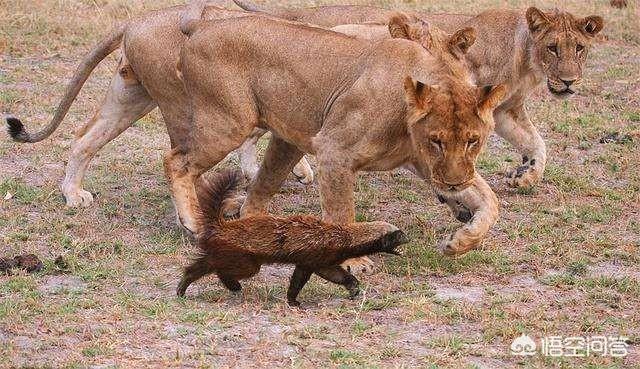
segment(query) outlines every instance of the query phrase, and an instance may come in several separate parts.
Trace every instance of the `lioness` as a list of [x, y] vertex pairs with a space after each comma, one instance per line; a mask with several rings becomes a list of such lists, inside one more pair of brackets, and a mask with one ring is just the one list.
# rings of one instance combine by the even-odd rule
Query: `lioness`
[[[508, 183], [515, 187], [530, 186], [542, 180], [546, 162], [546, 146], [536, 128], [530, 121], [524, 108], [526, 99], [536, 87], [546, 81], [547, 88], [552, 95], [559, 98], [567, 98], [574, 94], [581, 83], [584, 66], [589, 49], [594, 42], [596, 35], [603, 29], [603, 18], [594, 15], [583, 18], [578, 18], [567, 12], [560, 11], [544, 12], [532, 6], [525, 11], [493, 9], [485, 11], [476, 16], [468, 16], [457, 14], [434, 14], [419, 12], [412, 14], [417, 18], [425, 20], [447, 31], [452, 31], [466, 26], [476, 28], [478, 37], [476, 42], [466, 55], [479, 86], [490, 86], [504, 83], [508, 86], [507, 98], [494, 112], [497, 133], [513, 145], [522, 155], [522, 164], [507, 174]], [[372, 22], [386, 23], [394, 14], [390, 10], [367, 6], [326, 6], [302, 9], [264, 8], [244, 0], [233, 0], [236, 4], [248, 11], [257, 11], [291, 20], [300, 20], [329, 27], [353, 23]], [[349, 27], [338, 27], [340, 31], [348, 31]], [[388, 36], [378, 30], [377, 35]]]
[[241, 212], [244, 217], [265, 212], [271, 197], [279, 188], [286, 174], [305, 152], [315, 154], [318, 164], [323, 219], [333, 223], [343, 224], [353, 222], [355, 217], [353, 193], [357, 172], [388, 170], [409, 163], [441, 191], [457, 197], [461, 192], [474, 199], [469, 205], [477, 213], [473, 220], [446, 240], [444, 247], [449, 253], [463, 253], [476, 246], [497, 218], [497, 202], [494, 194], [474, 169], [475, 161], [493, 125], [492, 111], [504, 95], [504, 86], [478, 89], [473, 85], [462, 55], [474, 41], [473, 29], [464, 29], [445, 39], [432, 36], [427, 25], [409, 25], [399, 16], [388, 25], [395, 36], [414, 40], [394, 39], [373, 42], [322, 29], [264, 18], [240, 18], [198, 23], [197, 30], [182, 47], [179, 69], [193, 108], [192, 141], [171, 151], [165, 159], [165, 168], [181, 223], [195, 230], [194, 214], [197, 206], [194, 183], [202, 173], [222, 159], [257, 127], [269, 128], [273, 135], [261, 168], [251, 185]]
[[[11, 136], [18, 142], [38, 142], [45, 139], [58, 128], [83, 85], [94, 69], [101, 61], [118, 48], [122, 48], [122, 56], [107, 93], [99, 109], [93, 117], [77, 130], [69, 155], [69, 159], [65, 169], [65, 177], [60, 186], [68, 206], [88, 206], [93, 200], [92, 194], [82, 188], [82, 182], [87, 168], [92, 158], [101, 148], [155, 108], [159, 107], [166, 124], [172, 148], [182, 142], [189, 133], [187, 125], [189, 110], [185, 100], [183, 88], [175, 73], [178, 51], [185, 37], [178, 28], [180, 17], [186, 7], [178, 6], [148, 13], [130, 20], [113, 31], [92, 49], [84, 58], [71, 79], [51, 121], [40, 132], [28, 133], [19, 119], [11, 117], [7, 119]], [[240, 149], [240, 163], [244, 173], [251, 178], [257, 171], [254, 146], [260, 134], [255, 134]], [[208, 7], [202, 16], [208, 19], [239, 17], [255, 14], [212, 7]], [[302, 183], [310, 183], [313, 179], [313, 173], [306, 160], [302, 159], [299, 165], [294, 168], [294, 173]]]

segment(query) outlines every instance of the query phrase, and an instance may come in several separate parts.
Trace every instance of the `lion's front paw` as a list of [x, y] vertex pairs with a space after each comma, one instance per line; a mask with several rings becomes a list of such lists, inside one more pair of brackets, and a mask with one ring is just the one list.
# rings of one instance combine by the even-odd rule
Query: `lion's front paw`
[[358, 274], [358, 273], [367, 274], [372, 274], [374, 271], [375, 264], [370, 258], [366, 257], [358, 257], [360, 258], [355, 258], [347, 260], [340, 265], [348, 272]]
[[71, 207], [88, 207], [93, 201], [93, 195], [89, 192], [85, 190], [81, 189], [67, 190], [66, 192], [63, 188], [63, 194], [65, 198], [66, 202], [66, 206]]
[[300, 183], [307, 185], [312, 183], [314, 180], [314, 173], [310, 165], [304, 156], [295, 166], [292, 171]]
[[525, 157], [523, 160], [523, 165], [519, 166], [514, 170], [507, 174], [507, 183], [512, 187], [519, 188], [532, 186], [536, 184], [541, 180], [542, 176], [542, 169], [536, 166], [536, 159], [527, 160], [529, 159]]
[[473, 217], [473, 212], [463, 204], [459, 201], [451, 199], [449, 199], [439, 193], [437, 196], [439, 202], [447, 205], [451, 210], [455, 218], [459, 221], [463, 223], [469, 222]]
[[461, 255], [470, 251], [478, 247], [480, 243], [473, 243], [465, 244], [459, 241], [455, 236], [456, 235], [451, 235], [446, 239], [439, 242], [437, 246], [438, 251], [445, 255], [450, 256], [456, 256]]

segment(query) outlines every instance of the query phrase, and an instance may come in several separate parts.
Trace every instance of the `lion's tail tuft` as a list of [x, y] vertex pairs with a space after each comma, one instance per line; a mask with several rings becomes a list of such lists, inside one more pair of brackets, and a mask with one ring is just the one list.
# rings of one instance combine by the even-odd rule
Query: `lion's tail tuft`
[[41, 131], [35, 132], [27, 132], [22, 121], [15, 117], [11, 116], [6, 116], [6, 120], [8, 127], [8, 131], [13, 140], [19, 142], [33, 143], [41, 141], [50, 136], [59, 126], [85, 82], [98, 64], [111, 53], [117, 49], [121, 43], [126, 27], [125, 23], [114, 30], [91, 50], [84, 58], [77, 68], [72, 78], [68, 83], [65, 93], [56, 110], [53, 118]]
[[13, 116], [7, 116], [6, 119], [7, 124], [8, 132], [12, 139], [17, 142], [29, 142], [29, 134], [27, 133], [21, 120]]

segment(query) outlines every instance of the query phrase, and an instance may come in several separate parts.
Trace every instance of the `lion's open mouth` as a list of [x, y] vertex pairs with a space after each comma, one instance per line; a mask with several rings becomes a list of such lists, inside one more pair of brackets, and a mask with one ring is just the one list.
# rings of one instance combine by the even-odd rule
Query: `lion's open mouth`
[[548, 80], [547, 82], [547, 86], [549, 91], [554, 95], [558, 97], [567, 97], [572, 95], [576, 92], [571, 89], [567, 87], [567, 88], [560, 90], [554, 88]]

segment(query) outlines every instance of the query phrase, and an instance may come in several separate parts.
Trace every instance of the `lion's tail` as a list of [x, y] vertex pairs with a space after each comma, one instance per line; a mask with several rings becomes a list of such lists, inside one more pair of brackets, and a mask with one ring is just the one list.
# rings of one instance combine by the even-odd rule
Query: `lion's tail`
[[218, 173], [212, 178], [201, 178], [202, 182], [197, 191], [200, 211], [197, 215], [197, 226], [200, 233], [199, 238], [206, 238], [219, 231], [223, 221], [222, 210], [224, 200], [228, 198], [236, 189], [240, 180], [241, 176], [238, 171], [230, 170], [226, 170]]
[[41, 131], [34, 133], [27, 132], [22, 122], [17, 118], [10, 115], [6, 116], [6, 120], [8, 127], [8, 131], [13, 140], [17, 142], [22, 142], [33, 143], [41, 141], [51, 135], [58, 127], [66, 115], [71, 105], [77, 96], [83, 85], [97, 65], [120, 45], [126, 25], [124, 24], [113, 31], [90, 51], [85, 57], [68, 84], [66, 91], [56, 110], [55, 115], [48, 125], [44, 127]]

